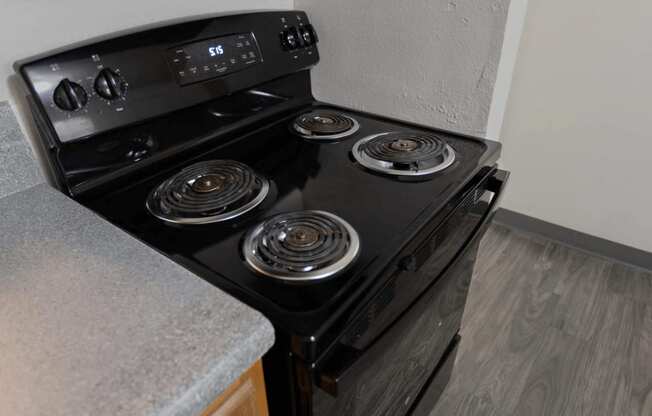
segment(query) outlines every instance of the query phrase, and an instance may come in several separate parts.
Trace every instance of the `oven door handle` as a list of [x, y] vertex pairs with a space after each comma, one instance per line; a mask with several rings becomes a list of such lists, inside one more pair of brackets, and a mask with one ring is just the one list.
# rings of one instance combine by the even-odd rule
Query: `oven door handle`
[[485, 229], [489, 226], [497, 211], [504, 196], [504, 191], [509, 181], [510, 172], [501, 170], [497, 170], [489, 177], [485, 190], [493, 193], [489, 206], [482, 219], [475, 229], [467, 243], [467, 244], [471, 242], [480, 235], [482, 235]]
[[[340, 343], [336, 347], [336, 351], [328, 360], [324, 368], [316, 370], [316, 383], [320, 388], [333, 397], [338, 397], [338, 392], [347, 390], [342, 384], [346, 384], [346, 380], [355, 380], [356, 365], [360, 359], [372, 349], [382, 342], [383, 336], [395, 326], [396, 322], [389, 326], [377, 340], [366, 348], [362, 350]], [[494, 193], [488, 208], [483, 216], [483, 218], [475, 228], [465, 246], [468, 246], [476, 238], [483, 233], [484, 229], [488, 226], [496, 211], [503, 196], [505, 187], [509, 179], [509, 172], [500, 170], [496, 170], [489, 179], [483, 190]], [[451, 265], [456, 263], [463, 256], [459, 252], [455, 259], [452, 260]]]
[[499, 206], [501, 201], [504, 196], [504, 190], [509, 180], [510, 173], [508, 171], [498, 170], [488, 179], [487, 190], [494, 193], [494, 194], [488, 214], [486, 218], [483, 222], [485, 223], [492, 219]]

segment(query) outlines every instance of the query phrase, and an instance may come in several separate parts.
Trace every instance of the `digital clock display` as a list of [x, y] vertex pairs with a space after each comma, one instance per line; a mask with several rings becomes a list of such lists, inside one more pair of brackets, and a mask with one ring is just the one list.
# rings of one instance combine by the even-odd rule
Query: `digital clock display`
[[168, 50], [168, 58], [171, 67], [180, 85], [184, 85], [219, 77], [250, 67], [263, 61], [253, 33], [238, 34], [213, 38], [173, 47]]
[[217, 57], [223, 55], [224, 55], [224, 46], [222, 45], [216, 45], [212, 46], [208, 46], [208, 52], [210, 57]]

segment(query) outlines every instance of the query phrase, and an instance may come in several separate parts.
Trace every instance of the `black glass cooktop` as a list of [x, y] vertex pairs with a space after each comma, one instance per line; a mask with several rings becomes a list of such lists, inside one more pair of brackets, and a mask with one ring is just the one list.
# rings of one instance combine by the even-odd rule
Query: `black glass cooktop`
[[[369, 286], [368, 266], [388, 262], [410, 239], [413, 232], [429, 221], [464, 184], [483, 167], [495, 163], [499, 144], [420, 128], [347, 110], [342, 112], [352, 117], [360, 124], [360, 129], [352, 136], [337, 142], [321, 142], [305, 139], [293, 134], [290, 125], [297, 116], [314, 108], [310, 107], [294, 113], [263, 128], [161, 171], [149, 177], [85, 203], [111, 221], [192, 270], [206, 280], [234, 294], [263, 312], [278, 325], [299, 334], [310, 334], [341, 306], [340, 302], [355, 300], [352, 296], [344, 296]], [[356, 263], [343, 274], [320, 284], [289, 284], [258, 275], [245, 265], [241, 252], [241, 245], [246, 232], [263, 220], [280, 213], [302, 210], [316, 210], [330, 212], [347, 221], [359, 233], [360, 251]], [[214, 224], [188, 225], [169, 224], [152, 215], [146, 208], [147, 197], [158, 185], [191, 164], [214, 159], [230, 159], [246, 164], [270, 181], [270, 189], [263, 203], [239, 218]], [[356, 163], [351, 154], [352, 147], [360, 139], [373, 134], [393, 131], [410, 131], [434, 133], [455, 150], [456, 160], [451, 166], [427, 179], [405, 180], [372, 172]], [[327, 111], [341, 111], [333, 107], [327, 107]]]

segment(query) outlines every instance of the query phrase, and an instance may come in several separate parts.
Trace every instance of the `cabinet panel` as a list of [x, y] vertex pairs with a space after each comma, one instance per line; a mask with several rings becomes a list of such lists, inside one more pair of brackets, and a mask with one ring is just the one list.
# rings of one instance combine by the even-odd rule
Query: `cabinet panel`
[[203, 412], [202, 416], [268, 416], [268, 412], [262, 366], [260, 360], [245, 373], [228, 388]]

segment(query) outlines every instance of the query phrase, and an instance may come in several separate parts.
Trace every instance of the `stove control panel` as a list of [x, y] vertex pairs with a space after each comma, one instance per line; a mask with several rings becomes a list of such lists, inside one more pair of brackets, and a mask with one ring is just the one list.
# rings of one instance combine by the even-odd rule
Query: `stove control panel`
[[271, 11], [219, 16], [141, 30], [93, 41], [17, 62], [14, 67], [24, 82], [29, 95], [50, 126], [54, 140], [63, 143], [78, 140], [225, 96], [314, 66], [319, 60], [316, 34], [305, 13], [300, 11]]
[[168, 50], [168, 61], [180, 85], [204, 81], [219, 76], [223, 76], [256, 65], [262, 61], [260, 50], [253, 33], [247, 33], [215, 38], [175, 47]]

